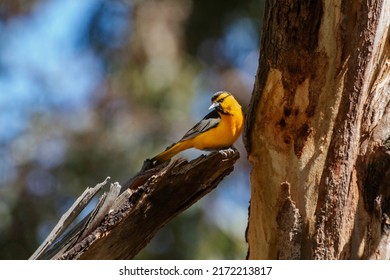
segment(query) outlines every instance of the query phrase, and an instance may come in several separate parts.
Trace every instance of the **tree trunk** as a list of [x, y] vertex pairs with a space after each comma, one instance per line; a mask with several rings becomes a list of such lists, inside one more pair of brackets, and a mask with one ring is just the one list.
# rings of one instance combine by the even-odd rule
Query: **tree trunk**
[[247, 238], [249, 245], [248, 259], [390, 259], [390, 57], [390, 36], [389, 32], [390, 14], [390, 0], [370, 1], [320, 1], [266, 0], [260, 59], [253, 96], [248, 110], [246, 129], [244, 137], [249, 159], [253, 167], [251, 175], [251, 202]]

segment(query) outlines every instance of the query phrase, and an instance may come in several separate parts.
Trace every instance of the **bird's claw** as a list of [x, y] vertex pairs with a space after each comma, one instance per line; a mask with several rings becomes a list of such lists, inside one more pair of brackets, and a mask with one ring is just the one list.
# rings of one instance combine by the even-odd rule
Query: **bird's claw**
[[219, 149], [219, 153], [225, 158], [226, 158], [235, 153], [238, 150], [233, 146], [230, 147], [226, 149], [220, 150]]

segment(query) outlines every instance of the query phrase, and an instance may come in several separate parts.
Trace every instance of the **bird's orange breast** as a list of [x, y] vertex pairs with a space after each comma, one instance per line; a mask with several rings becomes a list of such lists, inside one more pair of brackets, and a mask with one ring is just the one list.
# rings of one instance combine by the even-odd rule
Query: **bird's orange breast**
[[221, 120], [218, 126], [203, 133], [199, 135], [193, 139], [193, 146], [198, 149], [203, 150], [221, 149], [229, 147], [233, 145], [240, 135], [242, 131], [244, 123], [244, 117], [241, 108], [239, 111], [234, 113], [234, 115], [221, 115]]

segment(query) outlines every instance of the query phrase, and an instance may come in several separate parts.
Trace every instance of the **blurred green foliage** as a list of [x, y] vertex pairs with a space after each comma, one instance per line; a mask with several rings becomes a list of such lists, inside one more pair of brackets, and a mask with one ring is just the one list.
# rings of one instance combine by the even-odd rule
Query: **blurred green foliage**
[[[109, 176], [115, 181], [124, 182], [138, 171], [145, 159], [153, 156], [178, 139], [206, 113], [212, 93], [222, 89], [234, 92], [244, 107], [249, 101], [258, 59], [258, 39], [263, 5], [260, 0], [233, 1], [148, 0], [142, 1], [118, 0], [88, 0], [78, 7], [70, 1], [30, 1], [1, 1], [0, 6], [0, 122], [0, 259], [26, 259], [33, 253], [62, 215], [87, 186], [93, 186]], [[144, 250], [136, 257], [140, 259], [243, 259], [246, 255], [245, 231], [249, 196], [249, 167], [241, 140], [237, 145], [242, 156], [233, 173], [212, 193], [164, 227]], [[56, 18], [60, 14], [63, 22]]]

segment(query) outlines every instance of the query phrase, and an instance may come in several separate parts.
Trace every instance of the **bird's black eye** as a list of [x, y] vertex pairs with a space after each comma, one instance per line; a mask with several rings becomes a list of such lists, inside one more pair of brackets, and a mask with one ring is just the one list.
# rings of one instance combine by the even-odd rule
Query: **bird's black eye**
[[231, 94], [227, 95], [219, 100], [218, 99], [218, 103], [222, 103], [226, 98], [230, 96], [230, 95]]
[[[226, 92], [221, 91], [216, 93], [215, 93], [211, 99], [212, 103], [216, 102], [220, 103], [224, 101], [225, 98], [231, 95], [232, 94], [230, 94]], [[221, 97], [222, 96], [224, 97]]]

